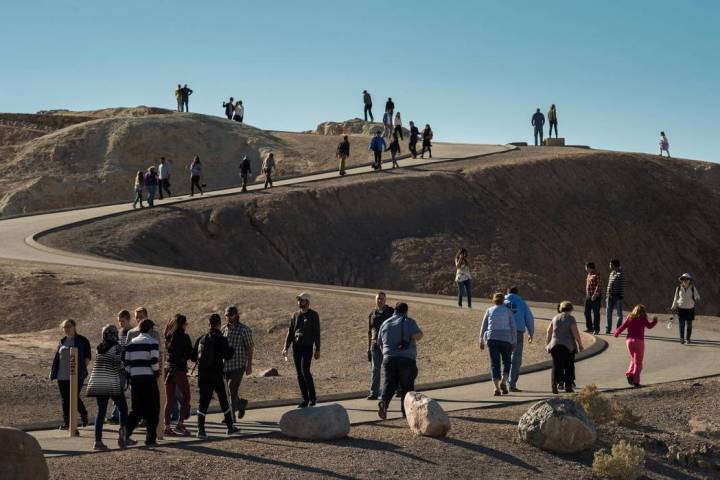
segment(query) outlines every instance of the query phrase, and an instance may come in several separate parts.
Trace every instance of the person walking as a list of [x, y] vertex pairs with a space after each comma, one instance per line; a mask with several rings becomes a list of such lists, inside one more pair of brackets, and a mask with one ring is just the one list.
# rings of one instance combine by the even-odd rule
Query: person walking
[[276, 164], [275, 163], [274, 155], [271, 151], [266, 157], [263, 162], [261, 169], [265, 176], [264, 190], [273, 186], [272, 176], [274, 172]]
[[121, 449], [125, 447], [125, 427], [127, 423], [127, 405], [122, 386], [121, 372], [123, 371], [122, 360], [122, 348], [119, 342], [118, 330], [116, 326], [109, 324], [102, 328], [102, 341], [97, 347], [97, 353], [93, 367], [88, 379], [87, 396], [96, 398], [97, 410], [94, 424], [95, 430], [95, 443], [93, 448], [96, 452], [109, 449], [102, 441], [103, 425], [109, 401], [111, 398], [118, 410], [120, 428], [119, 432], [118, 445]]
[[385, 112], [383, 115], [383, 129], [382, 136], [385, 137], [387, 136], [389, 138], [392, 133], [393, 129], [393, 118], [391, 112]]
[[429, 124], [426, 124], [425, 128], [422, 134], [422, 145], [421, 158], [423, 158], [426, 151], [429, 153], [429, 158], [432, 158], [432, 153], [431, 149], [432, 145], [431, 142], [434, 135], [432, 130]]
[[646, 310], [644, 305], [640, 304], [635, 306], [631, 312], [621, 325], [615, 330], [614, 335], [617, 338], [623, 331], [627, 330], [627, 336], [626, 343], [630, 358], [630, 363], [628, 369], [625, 374], [628, 383], [636, 388], [641, 386], [640, 381], [640, 375], [642, 370], [645, 348], [645, 343], [644, 336], [646, 328], [650, 329], [654, 328], [658, 321], [658, 317], [654, 315], [652, 321], [648, 320]]
[[320, 322], [318, 313], [310, 308], [310, 295], [306, 291], [296, 296], [298, 309], [291, 317], [282, 355], [287, 358], [287, 349], [292, 345], [294, 362], [299, 386], [303, 400], [297, 407], [302, 408], [315, 405], [317, 400], [313, 376], [310, 371], [312, 359], [319, 360], [320, 356]]
[[182, 111], [182, 105], [183, 107], [182, 98], [182, 87], [179, 83], [175, 91], [175, 94], [177, 106], [177, 111], [180, 112]]
[[598, 273], [594, 262], [588, 261], [585, 265], [586, 276], [585, 289], [585, 295], [584, 314], [586, 322], [586, 333], [591, 333], [598, 335], [600, 331], [600, 311], [602, 299], [602, 281]]
[[663, 152], [667, 152], [667, 157], [670, 158], [669, 145], [669, 141], [665, 133], [666, 132], [660, 132], [660, 143], [659, 141], [660, 149], [660, 154], [661, 158], [663, 156]]
[[209, 330], [206, 334], [197, 339], [191, 354], [191, 360], [196, 363], [198, 371], [198, 381], [200, 397], [198, 411], [198, 428], [197, 437], [203, 439], [207, 438], [205, 423], [209, 405], [215, 392], [224, 415], [224, 422], [227, 427], [227, 436], [239, 431], [234, 425], [231, 408], [228, 402], [226, 387], [223, 377], [224, 364], [233, 357], [234, 351], [220, 330], [221, 322], [220, 314], [214, 313], [208, 319]]
[[77, 333], [75, 319], [66, 319], [61, 324], [64, 334], [60, 340], [56, 349], [50, 373], [50, 380], [57, 380], [58, 388], [61, 396], [63, 421], [61, 429], [65, 430], [69, 428], [70, 384], [70, 348], [78, 348], [76, 361], [78, 370], [77, 407], [79, 414], [80, 412], [82, 427], [88, 426], [88, 412], [80, 396], [83, 383], [88, 373], [88, 369], [92, 356], [90, 343], [87, 338]]
[[[164, 380], [166, 396], [166, 402], [164, 410], [164, 419], [165, 423], [164, 434], [170, 436], [179, 435], [189, 437], [190, 433], [184, 425], [184, 420], [189, 416], [191, 396], [187, 374], [187, 363], [192, 353], [193, 345], [189, 336], [186, 332], [187, 326], [187, 319], [185, 315], [176, 314], [166, 326], [164, 333], [165, 346], [167, 353], [167, 365]], [[180, 393], [180, 407], [177, 418], [177, 422], [174, 431], [171, 424], [171, 413], [177, 400], [176, 393], [179, 389]]]
[[372, 112], [372, 102], [371, 95], [366, 91], [368, 90], [363, 90], [364, 115], [364, 121], [367, 122], [368, 120], [368, 114], [370, 117], [370, 121], [374, 123], [374, 118]]
[[[125, 444], [132, 445], [137, 443], [130, 438], [142, 418], [145, 422], [146, 432], [145, 446], [156, 445], [157, 430], [160, 412], [160, 398], [156, 378], [160, 375], [159, 366], [159, 342], [150, 333], [154, 326], [153, 322], [146, 318], [140, 322], [138, 326], [139, 334], [133, 337], [126, 346], [124, 352], [124, 361], [131, 385], [131, 396], [132, 410], [128, 417]], [[131, 331], [127, 335], [130, 338]]]
[[252, 172], [251, 168], [251, 164], [247, 156], [248, 155], [244, 155], [239, 167], [241, 179], [242, 179], [242, 185], [241, 192], [247, 192], [248, 177]]
[[519, 294], [519, 289], [513, 286], [509, 288], [504, 301], [505, 305], [511, 310], [517, 332], [517, 339], [514, 350], [511, 357], [511, 367], [509, 379], [509, 390], [512, 392], [522, 392], [517, 386], [517, 382], [519, 378], [523, 355], [525, 330], [527, 330], [528, 336], [528, 343], [532, 343], [534, 336], [534, 317], [530, 308], [524, 300]]
[[181, 111], [189, 112], [189, 97], [193, 92], [186, 83], [180, 90], [181, 98]]
[[233, 117], [232, 118], [236, 121], [240, 123], [243, 123], [244, 115], [244, 108], [243, 103], [242, 101], [238, 101], [235, 105]]
[[416, 147], [418, 139], [419, 133], [419, 129], [415, 125], [413, 121], [410, 121], [409, 124], [410, 129], [409, 146], [409, 150], [412, 155], [413, 159], [417, 158], [417, 154]]
[[139, 202], [140, 208], [144, 208], [143, 201], [144, 176], [144, 171], [138, 171], [135, 177], [134, 187], [135, 199], [133, 203], [133, 209], [137, 208]]
[[695, 286], [693, 277], [688, 273], [684, 273], [678, 278], [679, 284], [676, 288], [672, 303], [671, 310], [677, 314], [678, 318], [680, 338], [681, 343], [691, 344], [692, 327], [692, 323], [695, 317], [695, 307], [700, 300], [700, 296]]
[[395, 105], [391, 98], [389, 97], [385, 105], [385, 111], [390, 114], [391, 117], [391, 119], [394, 112]]
[[538, 107], [535, 113], [531, 119], [531, 124], [534, 128], [534, 142], [535, 146], [538, 146], [538, 136], [539, 140], [541, 146], [543, 142], [543, 129], [545, 122], [545, 118]]
[[396, 112], [393, 123], [395, 135], [399, 136], [401, 140], [403, 140], [402, 121], [400, 112]]
[[394, 312], [393, 308], [386, 304], [386, 294], [381, 291], [376, 294], [375, 301], [375, 306], [368, 316], [368, 345], [367, 358], [371, 365], [371, 381], [370, 392], [367, 398], [369, 400], [378, 400], [380, 394], [381, 374], [383, 359], [383, 352], [381, 347], [377, 342], [380, 329], [385, 321], [393, 316]]
[[382, 419], [386, 419], [388, 407], [393, 396], [397, 390], [400, 398], [401, 412], [404, 419], [406, 415], [404, 404], [404, 400], [407, 393], [414, 390], [418, 371], [416, 363], [417, 351], [417, 342], [421, 340], [424, 334], [414, 319], [408, 317], [408, 303], [401, 302], [396, 304], [394, 315], [383, 323], [378, 333], [377, 345], [382, 349], [383, 357], [384, 384], [381, 399], [378, 405], [378, 416]]
[[[127, 342], [127, 336], [130, 329], [132, 329], [130, 312], [124, 309], [117, 313], [117, 319], [118, 341], [121, 351], [121, 363], [123, 357], [124, 349]], [[113, 424], [120, 424], [119, 410], [118, 406], [114, 404], [108, 423]], [[120, 381], [121, 391], [125, 392], [127, 383], [126, 371], [123, 367], [120, 372]], [[125, 399], [123, 392], [123, 400]]]
[[343, 177], [346, 173], [345, 169], [347, 160], [350, 154], [350, 143], [346, 134], [338, 145], [336, 151], [336, 156], [339, 162], [339, 175]]
[[154, 166], [150, 166], [144, 176], [144, 185], [147, 192], [147, 203], [149, 208], [154, 207], [154, 197], [157, 189], [158, 181], [158, 177]]
[[558, 125], [557, 117], [557, 113], [555, 104], [551, 104], [550, 108], [548, 111], [547, 118], [549, 123], [549, 127], [548, 138], [552, 138], [552, 132], [554, 126], [556, 138], [558, 138], [557, 123]]
[[171, 197], [170, 186], [170, 167], [168, 163], [165, 159], [165, 157], [161, 157], [158, 167], [158, 181], [159, 183], [158, 188], [159, 196], [162, 201], [163, 197], [163, 189], [167, 194], [168, 198]]
[[368, 147], [368, 150], [373, 152], [374, 158], [372, 168], [377, 171], [382, 169], [382, 152], [386, 149], [386, 144], [384, 139], [381, 135], [381, 131], [377, 130], [371, 140]]
[[494, 395], [498, 396], [509, 393], [507, 385], [511, 368], [511, 356], [514, 351], [517, 340], [517, 332], [512, 311], [504, 303], [504, 294], [495, 292], [492, 299], [494, 305], [486, 311], [483, 319], [480, 334], [480, 350], [484, 350], [487, 344], [491, 367], [491, 376], [495, 388]]
[[225, 115], [228, 120], [232, 119], [234, 114], [235, 108], [234, 98], [230, 97], [228, 102], [222, 102], [222, 106], [224, 109]]
[[472, 282], [472, 276], [469, 264], [468, 253], [465, 248], [460, 248], [456, 254], [455, 259], [456, 274], [455, 275], [455, 281], [457, 285], [458, 306], [462, 309], [463, 297], [464, 293], [467, 297], [467, 305], [470, 310], [472, 307], [472, 296], [471, 292]]
[[575, 369], [574, 365], [575, 353], [584, 349], [575, 319], [571, 314], [573, 307], [572, 303], [568, 301], [562, 301], [558, 307], [558, 314], [551, 321], [546, 333], [546, 350], [551, 354], [553, 361], [553, 367], [551, 371], [551, 389], [554, 394], [558, 394], [558, 383], [564, 383], [565, 391], [572, 392], [575, 379]]
[[399, 164], [398, 164], [396, 159], [397, 155], [401, 152], [400, 145], [397, 134], [393, 133], [391, 142], [387, 147], [386, 151], [390, 151], [391, 155], [392, 164], [392, 168], [399, 168]]
[[200, 181], [203, 171], [201, 162], [199, 156], [196, 155], [193, 160], [189, 168], [191, 175], [191, 192], [190, 197], [194, 196], [195, 187], [199, 190], [200, 194], [203, 195], [203, 190]]
[[243, 419], [248, 401], [239, 397], [239, 389], [244, 375], [251, 375], [254, 349], [252, 330], [246, 325], [240, 322], [238, 309], [234, 304], [225, 309], [226, 324], [222, 331], [234, 353], [231, 359], [225, 361], [224, 368], [225, 379], [228, 385], [233, 415], [237, 415], [237, 419]]
[[610, 334], [612, 326], [612, 317], [614, 309], [617, 313], [617, 323], [616, 327], [620, 325], [623, 319], [623, 313], [622, 304], [624, 296], [625, 280], [624, 272], [618, 259], [611, 259], [610, 266], [611, 271], [609, 277], [606, 295], [607, 299], [606, 304], [606, 314], [607, 318], [606, 329], [606, 334]]

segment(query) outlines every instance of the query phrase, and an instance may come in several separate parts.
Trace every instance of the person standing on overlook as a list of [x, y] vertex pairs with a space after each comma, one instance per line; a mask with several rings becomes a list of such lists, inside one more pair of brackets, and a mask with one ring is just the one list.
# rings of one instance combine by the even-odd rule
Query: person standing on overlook
[[669, 145], [669, 141], [664, 131], [660, 133], [660, 143], [659, 141], [660, 149], [660, 154], [661, 158], [663, 155], [663, 151], [667, 153], [668, 158], [670, 158]]
[[183, 106], [182, 99], [182, 94], [181, 89], [182, 91], [182, 87], [179, 83], [175, 91], [175, 94], [177, 106], [177, 111], [180, 112], [182, 111], [182, 104]]
[[392, 126], [393, 121], [392, 114], [386, 111], [383, 115], [383, 129], [382, 136], [384, 137], [388, 136], [389, 138], [392, 133], [393, 129], [393, 124]]
[[547, 117], [549, 123], [549, 127], [548, 138], [552, 138], [553, 127], [555, 128], [555, 132], [556, 138], [558, 138], [557, 123], [558, 125], [557, 117], [557, 113], [555, 104], [551, 104], [550, 108], [548, 112]]
[[364, 114], [364, 119], [366, 123], [368, 120], [368, 114], [370, 117], [370, 121], [374, 123], [374, 118], [372, 112], [372, 102], [371, 95], [365, 89], [363, 92]]
[[310, 296], [306, 291], [296, 296], [298, 309], [291, 317], [287, 334], [281, 356], [287, 358], [287, 350], [292, 345], [294, 362], [299, 386], [303, 399], [297, 408], [303, 408], [315, 405], [317, 400], [313, 376], [310, 370], [312, 359], [320, 360], [320, 322], [318, 313], [310, 308]]
[[240, 123], [243, 123], [244, 115], [244, 108], [243, 103], [240, 99], [235, 105], [234, 113], [232, 119]]
[[383, 359], [383, 354], [382, 349], [377, 342], [380, 329], [384, 322], [394, 314], [394, 309], [386, 304], [386, 294], [381, 291], [376, 294], [375, 300], [376, 306], [370, 313], [368, 317], [368, 349], [367, 356], [368, 360], [371, 364], [371, 383], [370, 392], [367, 398], [369, 400], [377, 400], [380, 394], [381, 374]]
[[230, 97], [228, 102], [222, 102], [222, 104], [227, 119], [230, 120], [232, 119], [234, 112], [235, 106], [233, 97]]
[[346, 134], [338, 145], [336, 151], [336, 156], [339, 162], [339, 175], [343, 177], [346, 173], [345, 169], [347, 160], [350, 154], [350, 143]]
[[394, 112], [395, 105], [391, 98], [389, 97], [386, 103], [385, 107], [385, 111], [390, 114], [391, 117], [391, 119]]
[[534, 142], [535, 146], [538, 146], [538, 136], [541, 145], [543, 141], [543, 129], [545, 122], [545, 118], [538, 107], [535, 113], [531, 119], [531, 124], [534, 128]]
[[193, 92], [186, 83], [180, 90], [181, 100], [181, 111], [189, 112], [189, 97]]

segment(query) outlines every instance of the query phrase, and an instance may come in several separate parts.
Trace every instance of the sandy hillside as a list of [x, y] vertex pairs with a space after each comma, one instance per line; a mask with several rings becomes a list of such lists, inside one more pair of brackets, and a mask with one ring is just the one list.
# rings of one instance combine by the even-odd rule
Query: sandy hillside
[[[650, 155], [572, 149], [530, 148], [483, 158], [352, 177], [240, 196], [203, 200], [127, 214], [58, 233], [43, 239], [48, 245], [137, 262], [258, 277], [446, 294], [454, 292], [452, 257], [459, 246], [466, 246], [471, 253], [476, 296], [484, 297], [499, 287], [517, 284], [526, 297], [538, 301], [583, 300], [584, 260], [596, 260], [603, 277], [607, 279], [609, 258], [619, 257], [625, 266], [627, 280], [626, 307], [642, 301], [655, 311], [665, 311], [670, 305], [678, 274], [690, 270], [696, 277], [704, 299], [700, 312], [715, 316], [720, 310], [720, 265], [716, 261], [720, 231], [720, 165], [701, 162], [660, 158]], [[693, 191], [693, 200], [687, 200], [687, 192]]]

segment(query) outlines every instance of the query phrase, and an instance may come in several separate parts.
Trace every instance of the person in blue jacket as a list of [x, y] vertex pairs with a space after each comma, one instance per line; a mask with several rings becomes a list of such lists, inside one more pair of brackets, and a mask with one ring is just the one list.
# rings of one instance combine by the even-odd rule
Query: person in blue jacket
[[517, 330], [517, 339], [516, 348], [512, 355], [511, 362], [511, 368], [509, 382], [509, 390], [512, 392], [520, 392], [521, 390], [517, 388], [517, 383], [522, 362], [524, 339], [526, 329], [528, 333], [528, 343], [532, 343], [534, 335], [534, 318], [530, 309], [524, 300], [519, 296], [517, 287], [510, 287], [505, 298], [505, 304], [513, 312], [515, 325]]
[[381, 161], [382, 153], [386, 148], [386, 144], [384, 139], [382, 136], [380, 131], [376, 131], [374, 136], [369, 143], [368, 150], [374, 152], [374, 162], [372, 168], [376, 170], [382, 169], [382, 165]]

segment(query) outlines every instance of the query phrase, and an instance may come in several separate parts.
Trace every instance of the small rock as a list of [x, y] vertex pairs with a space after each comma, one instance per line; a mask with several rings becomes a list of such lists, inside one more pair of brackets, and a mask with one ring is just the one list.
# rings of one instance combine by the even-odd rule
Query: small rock
[[418, 392], [408, 392], [405, 397], [404, 402], [404, 406], [408, 424], [412, 432], [417, 435], [433, 437], [444, 437], [450, 429], [450, 420], [447, 414], [442, 408], [438, 402]]
[[346, 437], [350, 431], [350, 421], [346, 409], [338, 403], [320, 406], [290, 410], [283, 414], [279, 422], [280, 428], [283, 434], [290, 437], [308, 440], [332, 440]]
[[275, 377], [279, 376], [279, 373], [277, 369], [273, 367], [265, 370], [260, 373], [261, 378], [262, 377]]

